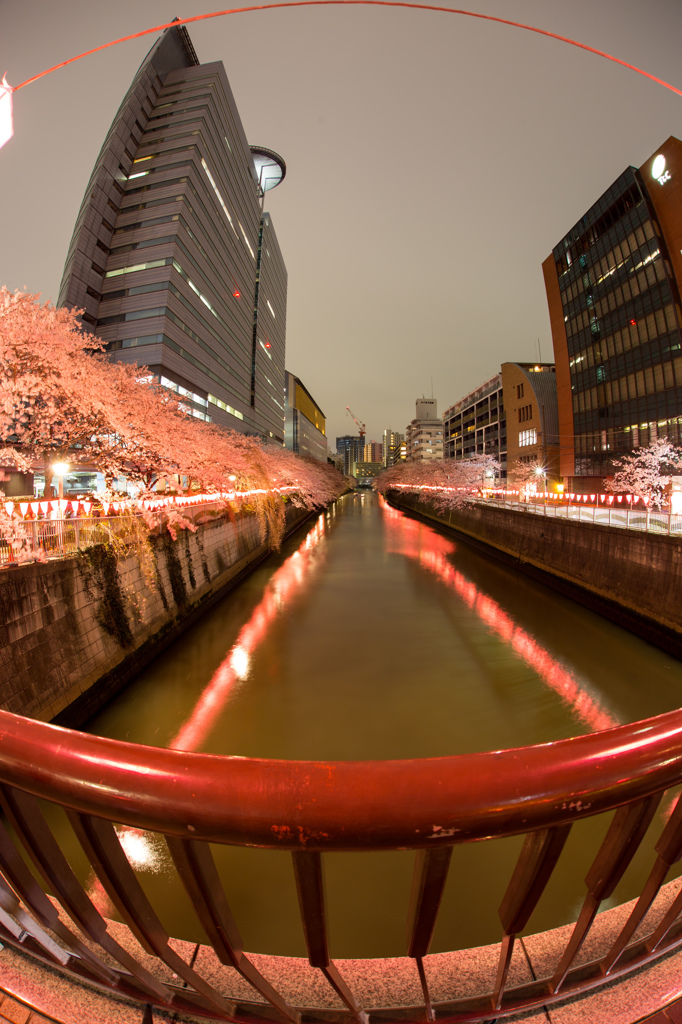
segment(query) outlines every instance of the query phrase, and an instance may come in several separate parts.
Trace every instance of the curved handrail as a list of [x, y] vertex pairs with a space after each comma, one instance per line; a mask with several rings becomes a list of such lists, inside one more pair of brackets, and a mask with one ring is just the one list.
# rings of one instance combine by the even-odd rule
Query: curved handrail
[[80, 733], [0, 711], [0, 780], [23, 791], [61, 804], [72, 810], [179, 837], [290, 850], [373, 850], [432, 847], [527, 832], [567, 823], [639, 800], [682, 781], [682, 709], [647, 720], [546, 744], [499, 751], [415, 760], [310, 762], [207, 755], [138, 745]]

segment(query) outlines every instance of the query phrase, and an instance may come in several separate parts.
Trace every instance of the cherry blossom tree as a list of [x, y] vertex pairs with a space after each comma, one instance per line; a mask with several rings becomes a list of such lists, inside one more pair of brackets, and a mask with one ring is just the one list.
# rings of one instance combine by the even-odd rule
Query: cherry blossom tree
[[382, 472], [376, 479], [374, 486], [382, 495], [393, 489], [426, 495], [439, 512], [459, 507], [475, 499], [479, 492], [499, 471], [499, 462], [491, 455], [478, 454], [467, 459], [460, 460], [448, 459], [419, 462], [403, 462]]
[[[28, 469], [37, 463], [46, 466], [46, 488], [51, 482], [50, 466], [57, 460], [94, 467], [104, 474], [107, 490], [105, 497], [111, 499], [114, 478], [124, 476], [138, 485], [142, 497], [159, 496], [151, 488], [180, 490], [179, 481], [187, 480], [189, 491], [213, 495], [228, 508], [227, 492], [252, 492], [248, 500], [275, 546], [282, 535], [285, 511], [281, 491], [291, 496], [293, 502], [307, 508], [326, 504], [347, 488], [342, 476], [332, 467], [314, 460], [302, 459], [276, 445], [198, 420], [186, 414], [175, 393], [161, 387], [145, 367], [109, 362], [100, 339], [82, 331], [77, 320], [78, 312], [39, 303], [39, 297], [2, 288], [0, 292], [0, 447], [0, 466]], [[158, 524], [165, 514], [147, 515], [149, 529]], [[182, 526], [182, 516], [176, 516], [171, 528]]]
[[630, 455], [614, 460], [614, 466], [618, 468], [616, 474], [606, 482], [606, 488], [613, 493], [632, 493], [647, 499], [652, 508], [661, 508], [666, 502], [666, 492], [671, 480], [671, 469], [682, 464], [682, 450], [664, 438], [658, 438], [649, 446], [638, 448]]

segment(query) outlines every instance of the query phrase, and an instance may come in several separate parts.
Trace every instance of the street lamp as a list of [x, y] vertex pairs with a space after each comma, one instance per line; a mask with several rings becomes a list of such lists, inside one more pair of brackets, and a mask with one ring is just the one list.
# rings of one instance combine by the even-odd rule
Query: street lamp
[[61, 501], [63, 498], [63, 479], [70, 469], [69, 464], [62, 462], [57, 462], [52, 465], [53, 472], [58, 478], [58, 496]]
[[544, 487], [545, 497], [546, 499], [547, 491], [546, 468], [542, 467], [536, 467], [535, 472], [536, 476], [544, 478]]

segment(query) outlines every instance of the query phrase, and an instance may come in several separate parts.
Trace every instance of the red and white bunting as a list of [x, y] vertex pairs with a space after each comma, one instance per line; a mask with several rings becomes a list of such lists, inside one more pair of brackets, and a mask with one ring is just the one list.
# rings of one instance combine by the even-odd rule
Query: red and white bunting
[[14, 502], [10, 501], [6, 501], [4, 504], [5, 510], [8, 516], [12, 517], [14, 509]]
[[88, 501], [82, 501], [81, 503], [84, 510], [86, 516], [89, 515], [90, 510], [92, 506], [92, 502]]
[[19, 506], [22, 517], [25, 517], [27, 514], [29, 506], [29, 502], [19, 502]]

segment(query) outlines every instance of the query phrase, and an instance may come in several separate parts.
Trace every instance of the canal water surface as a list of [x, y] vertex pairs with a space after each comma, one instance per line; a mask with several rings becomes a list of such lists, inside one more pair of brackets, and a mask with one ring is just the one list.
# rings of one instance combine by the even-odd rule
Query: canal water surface
[[[469, 548], [452, 535], [395, 511], [370, 491], [348, 495], [305, 526], [151, 666], [88, 726], [93, 733], [145, 744], [248, 757], [339, 760], [430, 757], [542, 743], [659, 714], [681, 705], [682, 663], [588, 610]], [[337, 957], [403, 955], [414, 853], [325, 855], [331, 953]], [[284, 852], [214, 847], [224, 884], [247, 950], [304, 956], [290, 856]], [[497, 910], [522, 842], [517, 838], [456, 848], [432, 951], [499, 941]], [[573, 921], [585, 894], [583, 880], [607, 821], [588, 821], [576, 826], [529, 931]], [[130, 834], [127, 849], [172, 935], [200, 940], [204, 938], [182, 891], [176, 886], [165, 846], [158, 838]], [[612, 899], [615, 904], [633, 896], [650, 868], [651, 843], [643, 849]], [[107, 911], [105, 896], [92, 890]]]

